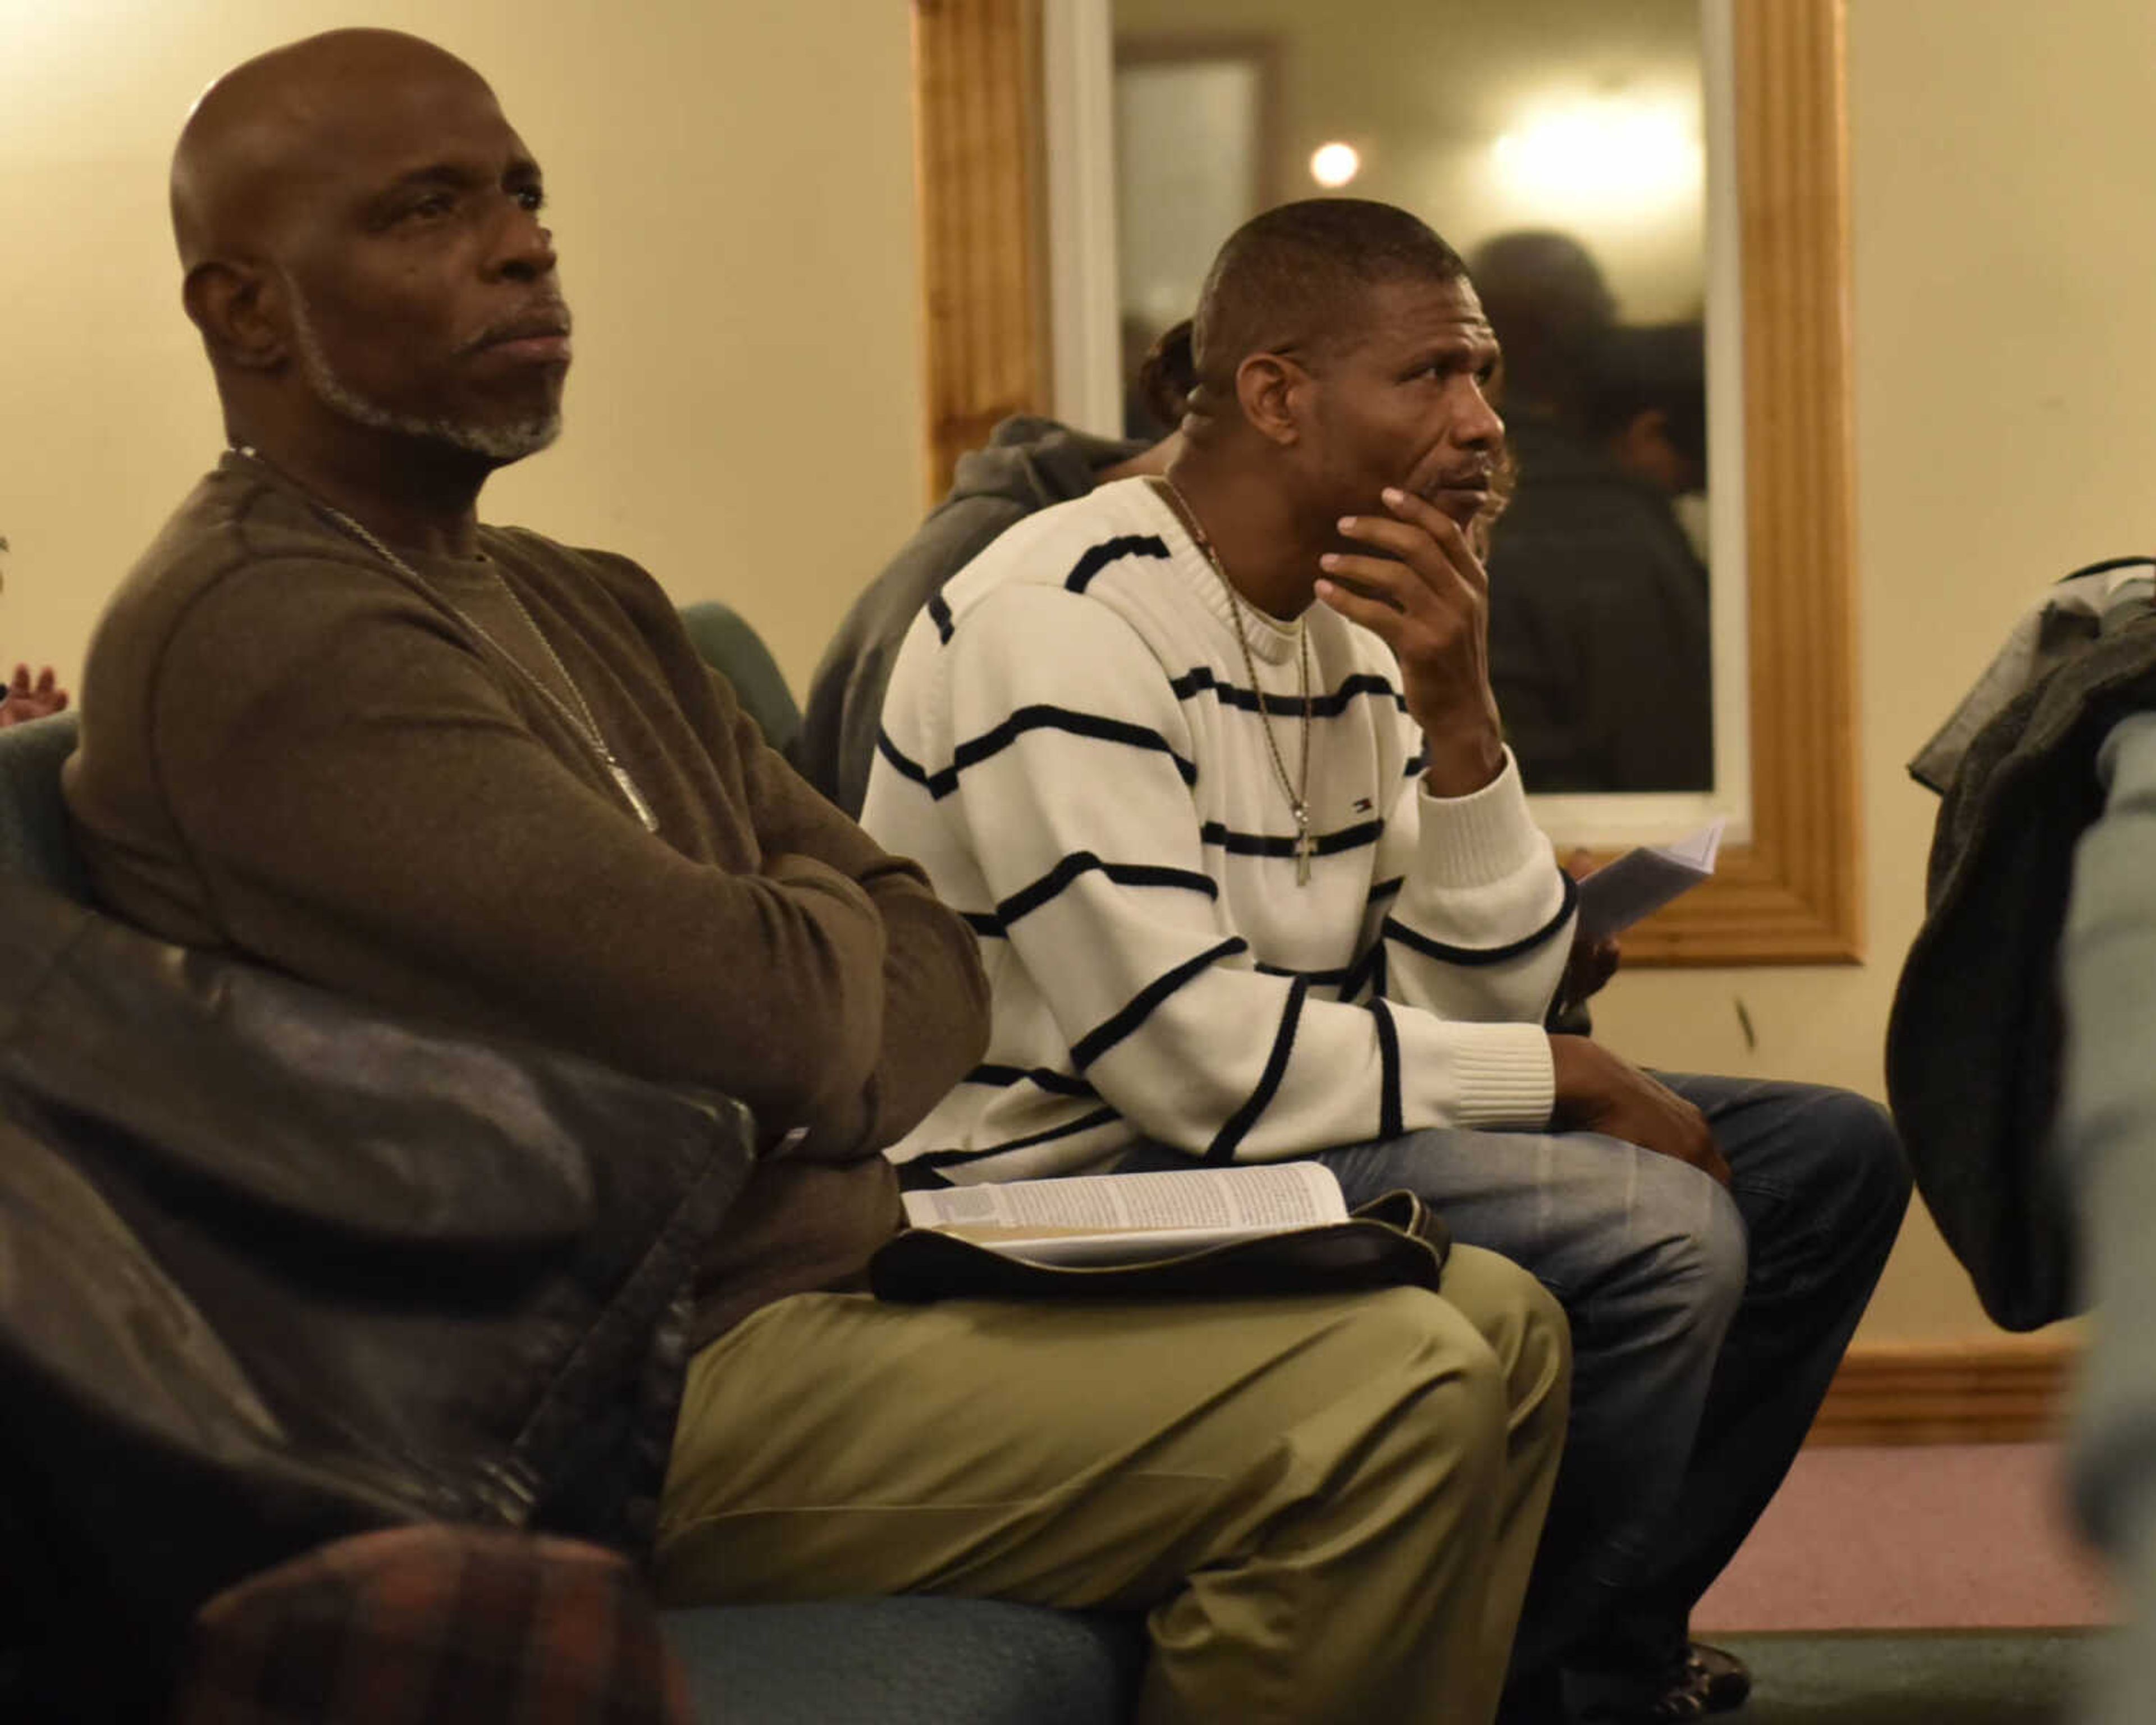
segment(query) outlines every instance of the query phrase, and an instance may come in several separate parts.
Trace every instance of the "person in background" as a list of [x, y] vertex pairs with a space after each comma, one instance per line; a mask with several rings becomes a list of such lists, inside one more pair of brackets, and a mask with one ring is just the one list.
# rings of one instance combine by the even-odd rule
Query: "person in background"
[[1468, 272], [1504, 352], [1502, 403], [1509, 430], [1515, 438], [1526, 425], [1546, 425], [1580, 429], [1585, 415], [1585, 383], [1595, 345], [1618, 321], [1618, 304], [1599, 263], [1581, 240], [1555, 229], [1523, 229], [1501, 234], [1486, 240], [1468, 255]]
[[66, 709], [70, 701], [68, 692], [57, 683], [54, 669], [47, 665], [34, 677], [28, 664], [17, 665], [11, 681], [0, 691], [0, 728], [46, 716]]
[[1651, 326], [1608, 326], [1581, 339], [1569, 416], [1516, 415], [1512, 433], [1521, 473], [1517, 495], [1489, 555], [1491, 677], [1512, 746], [1528, 783], [1541, 793], [1708, 791], [1713, 783], [1713, 724], [1708, 572], [1676, 512], [1678, 499], [1702, 493], [1707, 480], [1703, 331], [1697, 322]]
[[[2102, 814], [2077, 842], [2058, 970], [2066, 1050], [2059, 1112], [2058, 1153], [2076, 1183], [2091, 1303], [2099, 1315], [2084, 1367], [2071, 1440], [2071, 1483], [2084, 1529], [2112, 1558], [2124, 1594], [2124, 1629], [2100, 1652], [2100, 1675], [2082, 1708], [2089, 1725], [2135, 1725], [2150, 1712], [2150, 1656], [2156, 1635], [2156, 1369], [2147, 1322], [2156, 1311], [2156, 1270], [2146, 1245], [2156, 1209], [2156, 1065], [2148, 1055], [2156, 1029], [2156, 685], [2105, 732], [2095, 759], [2104, 799]], [[2143, 627], [2156, 664], [2156, 626]]]

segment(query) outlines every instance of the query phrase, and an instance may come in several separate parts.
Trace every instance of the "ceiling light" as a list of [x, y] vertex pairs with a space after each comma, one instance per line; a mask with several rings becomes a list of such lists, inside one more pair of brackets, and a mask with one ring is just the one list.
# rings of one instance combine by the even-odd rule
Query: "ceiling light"
[[1355, 177], [1361, 167], [1359, 152], [1349, 144], [1339, 141], [1324, 143], [1313, 153], [1310, 161], [1310, 172], [1314, 181], [1322, 187], [1330, 189], [1345, 186]]

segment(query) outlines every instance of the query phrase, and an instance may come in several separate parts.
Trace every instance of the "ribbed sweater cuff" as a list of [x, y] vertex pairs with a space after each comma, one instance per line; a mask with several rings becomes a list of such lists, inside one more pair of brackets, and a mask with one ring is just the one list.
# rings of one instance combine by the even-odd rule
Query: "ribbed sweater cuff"
[[1530, 814], [1517, 762], [1507, 748], [1503, 768], [1491, 783], [1462, 798], [1438, 798], [1420, 788], [1419, 860], [1422, 879], [1445, 886], [1476, 887], [1503, 880], [1531, 864], [1544, 841]]
[[1548, 1125], [1555, 1104], [1554, 1078], [1548, 1036], [1536, 1024], [1454, 1023], [1449, 1027], [1455, 1037], [1453, 1069], [1457, 1086], [1456, 1123], [1463, 1127], [1538, 1129]]

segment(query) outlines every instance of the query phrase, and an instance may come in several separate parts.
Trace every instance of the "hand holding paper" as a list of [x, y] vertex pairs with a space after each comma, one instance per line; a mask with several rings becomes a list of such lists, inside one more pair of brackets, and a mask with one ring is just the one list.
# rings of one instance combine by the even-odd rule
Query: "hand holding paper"
[[1668, 845], [1638, 847], [1582, 880], [1578, 891], [1578, 937], [1596, 940], [1625, 930], [1713, 875], [1725, 820], [1718, 818], [1702, 829]]

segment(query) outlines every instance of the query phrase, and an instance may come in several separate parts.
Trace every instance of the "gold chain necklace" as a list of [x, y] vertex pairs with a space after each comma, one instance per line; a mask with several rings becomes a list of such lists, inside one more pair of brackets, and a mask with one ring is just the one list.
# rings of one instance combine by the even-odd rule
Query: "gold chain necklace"
[[1170, 507], [1219, 581], [1229, 602], [1233, 627], [1250, 683], [1272, 768], [1297, 830], [1293, 845], [1297, 886], [1307, 886], [1317, 841], [1311, 830], [1307, 796], [1312, 724], [1309, 649], [1306, 628], [1297, 629], [1300, 720], [1299, 770], [1297, 781], [1290, 781], [1243, 621], [1243, 603], [1215, 547], [1178, 489], [1164, 474], [1148, 476], [1158, 493]]
[[[657, 817], [627, 768], [612, 752], [580, 688], [515, 589], [489, 560], [485, 566], [576, 701], [574, 711], [534, 672], [476, 619], [444, 595], [415, 568], [362, 523], [273, 469], [307, 497], [307, 501], [333, 524], [442, 605], [490, 646], [558, 712], [572, 731], [578, 732], [613, 779], [626, 803], [648, 831], [658, 832]], [[240, 445], [236, 452], [266, 468], [272, 465], [250, 446]]]

